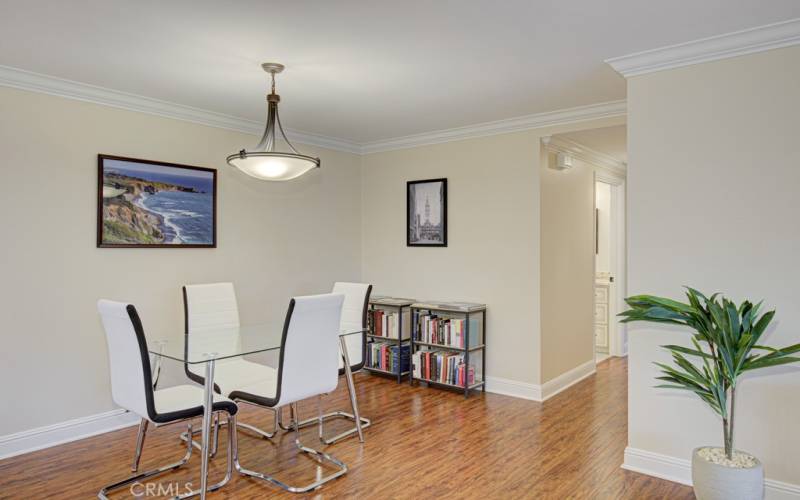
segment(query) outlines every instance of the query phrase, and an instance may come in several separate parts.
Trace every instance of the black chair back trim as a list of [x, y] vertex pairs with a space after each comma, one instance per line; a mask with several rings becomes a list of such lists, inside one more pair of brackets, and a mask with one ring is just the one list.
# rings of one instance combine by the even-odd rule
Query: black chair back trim
[[[184, 354], [184, 358], [188, 357], [189, 329], [189, 318], [188, 303], [186, 287], [182, 286], [182, 291], [184, 310], [185, 333]], [[205, 385], [205, 377], [192, 372], [189, 369], [189, 364], [184, 361], [184, 369], [185, 373], [189, 379], [201, 385]], [[214, 387], [214, 391], [219, 394], [221, 394], [221, 390], [215, 382]]]
[[247, 401], [267, 407], [274, 407], [280, 401], [286, 342], [289, 328], [295, 305], [295, 299], [291, 298], [284, 323], [279, 354], [279, 360], [277, 374], [277, 383], [275, 397], [271, 398], [261, 396], [239, 391], [232, 392], [229, 397], [234, 400], [240, 400]]
[[[202, 405], [182, 410], [164, 413], [157, 413], [155, 406], [151, 367], [147, 345], [142, 323], [137, 311], [133, 305], [129, 304], [126, 309], [136, 335], [141, 358], [143, 373], [146, 405], [149, 419], [156, 423], [167, 423], [179, 420], [196, 417], [203, 414], [203, 409]], [[213, 411], [225, 411], [234, 416], [238, 409], [234, 403], [226, 401], [224, 402], [218, 402], [213, 404]]]

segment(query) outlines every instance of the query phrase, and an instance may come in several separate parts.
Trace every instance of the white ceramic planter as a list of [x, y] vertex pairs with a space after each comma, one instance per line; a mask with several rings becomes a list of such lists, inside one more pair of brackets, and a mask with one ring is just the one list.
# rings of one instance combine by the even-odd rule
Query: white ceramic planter
[[698, 500], [764, 500], [764, 472], [762, 463], [756, 459], [756, 466], [749, 468], [734, 468], [721, 465], [710, 462], [699, 456], [698, 451], [702, 448], [697, 448], [693, 451], [692, 460], [692, 475], [694, 492]]

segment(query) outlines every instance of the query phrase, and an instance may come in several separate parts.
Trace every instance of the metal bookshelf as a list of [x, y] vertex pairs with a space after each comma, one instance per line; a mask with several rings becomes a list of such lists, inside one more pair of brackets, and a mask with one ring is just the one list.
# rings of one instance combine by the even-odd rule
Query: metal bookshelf
[[[463, 391], [465, 399], [469, 396], [470, 392], [479, 388], [485, 393], [486, 335], [486, 304], [446, 302], [429, 302], [427, 303], [415, 303], [410, 306], [412, 323], [411, 338], [411, 375], [409, 379], [411, 385], [415, 381], [434, 387]], [[463, 354], [464, 363], [467, 368], [473, 366], [476, 380], [470, 385], [468, 375], [464, 377], [464, 382], [460, 385], [447, 383], [414, 376], [414, 355], [418, 350], [437, 351], [450, 351]], [[464, 348], [445, 344], [422, 342], [418, 319], [419, 315], [429, 313], [445, 318], [465, 318], [464, 341]], [[478, 319], [477, 328], [471, 328], [471, 319]], [[470, 364], [471, 356], [473, 360], [480, 355], [479, 363]], [[477, 369], [476, 364], [480, 364], [480, 374]], [[471, 338], [475, 345], [470, 345]]]
[[[379, 342], [387, 343], [398, 347], [398, 358], [399, 362], [396, 371], [389, 371], [369, 366], [369, 364], [365, 364], [364, 369], [375, 374], [387, 376], [396, 377], [397, 383], [401, 383], [403, 378], [411, 375], [409, 370], [401, 371], [402, 359], [402, 345], [411, 343], [410, 334], [409, 338], [403, 339], [404, 313], [408, 312], [409, 319], [410, 317], [409, 307], [415, 302], [411, 299], [389, 297], [375, 296], [369, 301], [369, 333], [367, 334], [368, 344]], [[392, 338], [380, 335], [375, 335], [375, 326], [373, 323], [373, 310], [387, 310], [397, 313], [398, 321], [398, 338]]]

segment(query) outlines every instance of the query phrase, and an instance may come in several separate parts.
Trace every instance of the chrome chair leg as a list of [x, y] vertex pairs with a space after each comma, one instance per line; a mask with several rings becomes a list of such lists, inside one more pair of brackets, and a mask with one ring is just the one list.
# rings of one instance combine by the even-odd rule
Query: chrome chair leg
[[[299, 428], [297, 414], [297, 402], [290, 404], [292, 426], [295, 433], [295, 444], [298, 450], [303, 452], [309, 455], [320, 463], [328, 463], [333, 465], [337, 468], [336, 472], [324, 477], [322, 477], [309, 484], [302, 486], [291, 486], [269, 475], [252, 471], [242, 467], [238, 459], [238, 450], [234, 452], [234, 465], [237, 471], [242, 474], [266, 481], [292, 493], [303, 493], [314, 490], [320, 487], [324, 484], [345, 474], [348, 470], [347, 466], [342, 462], [329, 454], [313, 449], [302, 444], [299, 438]], [[318, 415], [317, 420], [321, 422], [322, 416], [321, 398], [318, 395]]]
[[148, 420], [143, 418], [139, 424], [137, 437], [136, 446], [134, 457], [131, 467], [131, 472], [137, 472], [139, 465], [144, 441], [149, 422]]
[[[278, 427], [278, 413], [275, 413], [274, 428], [272, 432], [268, 432], [250, 424], [242, 422], [237, 422], [237, 428], [246, 430], [254, 433], [265, 439], [271, 439], [277, 433]], [[246, 401], [236, 400], [237, 405], [248, 404], [254, 406], [262, 407]], [[201, 449], [201, 445], [198, 441], [192, 440], [192, 443], [195, 448], [199, 450]], [[186, 442], [188, 438], [186, 431], [180, 435], [181, 441]], [[226, 426], [228, 422], [217, 422], [219, 427]], [[216, 452], [216, 443], [212, 451], [211, 457], [213, 457]], [[193, 435], [200, 434], [201, 430], [194, 430]], [[219, 439], [216, 435], [219, 430], [215, 430], [215, 442]], [[275, 410], [270, 408], [274, 412]]]
[[218, 449], [219, 435], [220, 420], [218, 414], [215, 414], [214, 420], [213, 435], [212, 447], [209, 455], [212, 459], [216, 454]]
[[[186, 453], [182, 459], [177, 462], [135, 475], [129, 477], [123, 480], [104, 487], [100, 491], [97, 496], [102, 500], [108, 500], [107, 494], [112, 491], [147, 478], [161, 474], [178, 468], [186, 464], [190, 459], [192, 452], [192, 448], [191, 444], [187, 444], [187, 448]], [[192, 427], [190, 423], [188, 426], [188, 432], [191, 433]]]
[[[362, 431], [371, 425], [371, 419], [359, 416], [357, 410], [357, 404], [352, 376], [350, 373], [350, 377], [345, 376], [347, 382], [348, 392], [353, 413], [349, 413], [342, 411], [338, 411], [325, 414], [319, 424], [319, 435], [320, 441], [327, 445], [335, 443], [340, 440], [358, 433], [361, 442], [363, 442], [363, 436]], [[358, 420], [360, 420], [360, 430], [358, 425], [343, 432], [329, 438], [325, 438], [323, 432], [323, 422], [334, 419], [345, 419], [355, 423]], [[317, 423], [317, 419], [311, 418], [299, 422], [300, 429]], [[345, 362], [349, 364], [349, 359], [346, 358]]]
[[[155, 469], [132, 476], [128, 478], [105, 487], [98, 492], [98, 498], [102, 500], [108, 500], [107, 494], [112, 491], [120, 488], [166, 472], [174, 470], [186, 464], [192, 455], [193, 442], [191, 439], [186, 442], [186, 454], [180, 461]], [[237, 437], [236, 432], [229, 432], [227, 448], [227, 467], [225, 477], [219, 482], [213, 485], [209, 486], [207, 491], [214, 491], [219, 489], [228, 483], [233, 474], [234, 466], [234, 454], [237, 448]], [[198, 489], [173, 497], [177, 499], [185, 499], [200, 495], [200, 490]], [[227, 424], [228, 429], [236, 429], [236, 416], [228, 415]], [[191, 422], [187, 431], [182, 434], [182, 436], [190, 436], [194, 434]]]
[[275, 409], [277, 417], [278, 426], [284, 431], [292, 431], [294, 423], [291, 419], [291, 413], [290, 416], [290, 421], [288, 425], [284, 424], [283, 419], [283, 407]]
[[[342, 411], [336, 411], [322, 415], [322, 422], [318, 422], [318, 418], [311, 418], [300, 421], [299, 426], [301, 429], [312, 425], [319, 425], [319, 435], [320, 441], [327, 445], [333, 444], [346, 437], [359, 433], [356, 426], [334, 436], [328, 438], [324, 437], [323, 425], [326, 421], [338, 419], [345, 419], [355, 423], [356, 418], [353, 414]], [[368, 428], [371, 424], [371, 420], [365, 417], [360, 417], [362, 430]]]
[[[218, 442], [219, 428], [221, 425], [225, 425], [225, 422], [220, 422], [216, 415], [212, 424], [212, 436], [209, 451], [209, 458], [214, 458], [218, 449]], [[198, 451], [202, 451], [202, 447], [200, 442], [192, 440], [192, 444]], [[188, 438], [188, 434], [185, 432], [180, 435], [181, 441], [186, 442]], [[192, 432], [192, 437], [202, 433], [202, 429], [197, 429]]]
[[[279, 411], [276, 409], [270, 408], [274, 414], [273, 420], [274, 420], [273, 428], [272, 432], [268, 432], [250, 424], [242, 422], [238, 422], [238, 428], [245, 429], [256, 434], [265, 439], [271, 439], [277, 433], [279, 424]], [[234, 401], [239, 405], [246, 404], [260, 408], [265, 408], [247, 401], [237, 400]]]
[[[211, 492], [220, 489], [228, 483], [232, 477], [234, 468], [235, 456], [238, 452], [238, 439], [235, 430], [237, 427], [235, 415], [228, 415], [227, 422], [228, 435], [227, 450], [227, 464], [225, 477], [219, 482], [213, 485], [209, 486], [207, 491]], [[201, 490], [197, 489], [175, 497], [176, 500], [181, 500], [199, 495]]]

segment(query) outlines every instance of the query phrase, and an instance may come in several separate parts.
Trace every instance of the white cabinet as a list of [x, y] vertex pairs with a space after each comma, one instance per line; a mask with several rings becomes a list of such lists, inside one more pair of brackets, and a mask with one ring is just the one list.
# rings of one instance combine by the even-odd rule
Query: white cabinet
[[601, 352], [608, 352], [609, 348], [609, 309], [610, 281], [598, 279], [595, 284], [594, 293], [594, 330], [596, 349]]
[[596, 351], [607, 352], [608, 350], [608, 325], [604, 325], [594, 324], [594, 332], [596, 343]]

